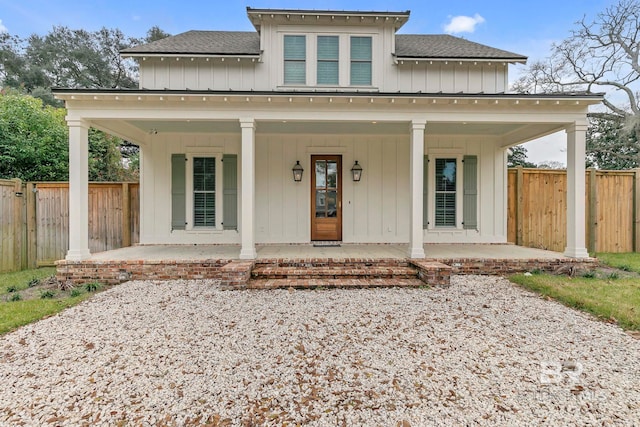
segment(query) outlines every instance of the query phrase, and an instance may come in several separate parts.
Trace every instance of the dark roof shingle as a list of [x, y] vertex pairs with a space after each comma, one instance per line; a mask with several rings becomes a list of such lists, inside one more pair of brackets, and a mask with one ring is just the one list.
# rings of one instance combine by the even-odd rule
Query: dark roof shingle
[[400, 34], [396, 36], [396, 56], [410, 58], [449, 58], [472, 59], [492, 59], [515, 60], [522, 61], [526, 60], [526, 56], [491, 47], [449, 35], [408, 35]]
[[231, 55], [260, 55], [260, 47], [259, 36], [257, 32], [223, 31], [201, 31], [193, 30], [173, 36], [172, 36], [147, 44], [137, 46], [122, 50], [121, 53], [126, 54], [208, 54]]
[[[240, 55], [260, 55], [259, 33], [255, 32], [223, 31], [199, 31], [193, 30], [150, 43], [122, 50], [122, 54], [147, 54]], [[527, 58], [521, 55], [466, 40], [461, 38], [448, 35], [396, 35], [396, 57], [404, 58], [494, 59], [523, 61]]]

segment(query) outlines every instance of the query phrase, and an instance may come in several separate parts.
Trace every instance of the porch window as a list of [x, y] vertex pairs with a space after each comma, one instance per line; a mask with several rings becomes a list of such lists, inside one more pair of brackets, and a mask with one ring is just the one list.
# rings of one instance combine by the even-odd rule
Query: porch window
[[372, 84], [372, 38], [368, 37], [352, 36], [350, 45], [351, 49], [350, 55], [351, 59], [350, 84], [353, 85], [363, 85], [368, 86]]
[[317, 84], [322, 85], [338, 85], [339, 81], [339, 36], [317, 36]]
[[216, 227], [216, 166], [214, 157], [193, 157], [193, 223], [194, 227]]
[[284, 84], [306, 84], [306, 37], [303, 35], [284, 35]]
[[457, 195], [456, 191], [457, 183], [457, 158], [439, 158], [435, 160], [435, 227], [456, 227], [456, 203]]

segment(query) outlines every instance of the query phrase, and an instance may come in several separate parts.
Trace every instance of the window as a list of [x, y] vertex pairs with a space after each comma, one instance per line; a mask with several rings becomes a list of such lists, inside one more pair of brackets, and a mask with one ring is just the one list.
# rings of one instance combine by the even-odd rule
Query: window
[[457, 158], [437, 158], [435, 166], [435, 227], [456, 227], [456, 204]]
[[372, 85], [372, 41], [371, 37], [351, 37], [351, 61], [350, 84], [353, 85]]
[[303, 35], [284, 35], [284, 84], [306, 84], [306, 37]]
[[211, 157], [193, 157], [193, 227], [216, 227], [216, 171], [215, 158]]
[[317, 84], [322, 85], [339, 85], [339, 36], [317, 36]]

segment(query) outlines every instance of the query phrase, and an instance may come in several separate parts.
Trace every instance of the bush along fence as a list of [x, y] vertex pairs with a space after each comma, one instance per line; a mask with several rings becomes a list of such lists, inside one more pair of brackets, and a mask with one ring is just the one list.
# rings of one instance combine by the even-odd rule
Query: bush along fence
[[[68, 248], [68, 183], [56, 182], [23, 182], [15, 180], [0, 180], [0, 272], [50, 265], [64, 257]], [[522, 246], [533, 247], [562, 252], [566, 245], [566, 170], [552, 170], [513, 168], [508, 171], [508, 229], [507, 240]], [[586, 174], [586, 230], [588, 252], [627, 252], [640, 251], [640, 169], [625, 171], [598, 171], [590, 169]], [[89, 183], [89, 235], [91, 252], [99, 252], [139, 243], [139, 183]]]
[[[69, 201], [68, 182], [32, 182], [24, 183], [18, 179], [0, 180], [0, 231], [2, 239], [0, 243], [0, 272], [12, 271], [43, 266], [53, 265], [56, 260], [64, 258], [68, 248]], [[94, 253], [132, 245], [139, 242], [139, 183], [89, 183], [89, 249]]]

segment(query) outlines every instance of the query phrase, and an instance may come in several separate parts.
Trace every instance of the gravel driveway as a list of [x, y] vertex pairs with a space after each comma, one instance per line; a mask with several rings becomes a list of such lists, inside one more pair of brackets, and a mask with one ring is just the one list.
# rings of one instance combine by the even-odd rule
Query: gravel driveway
[[371, 425], [394, 426], [459, 425], [640, 425], [640, 343], [616, 327], [538, 297], [496, 277], [457, 276], [448, 289], [368, 289], [292, 291], [224, 291], [207, 281], [131, 282], [113, 288], [76, 307], [0, 338], [0, 425], [297, 425]]

